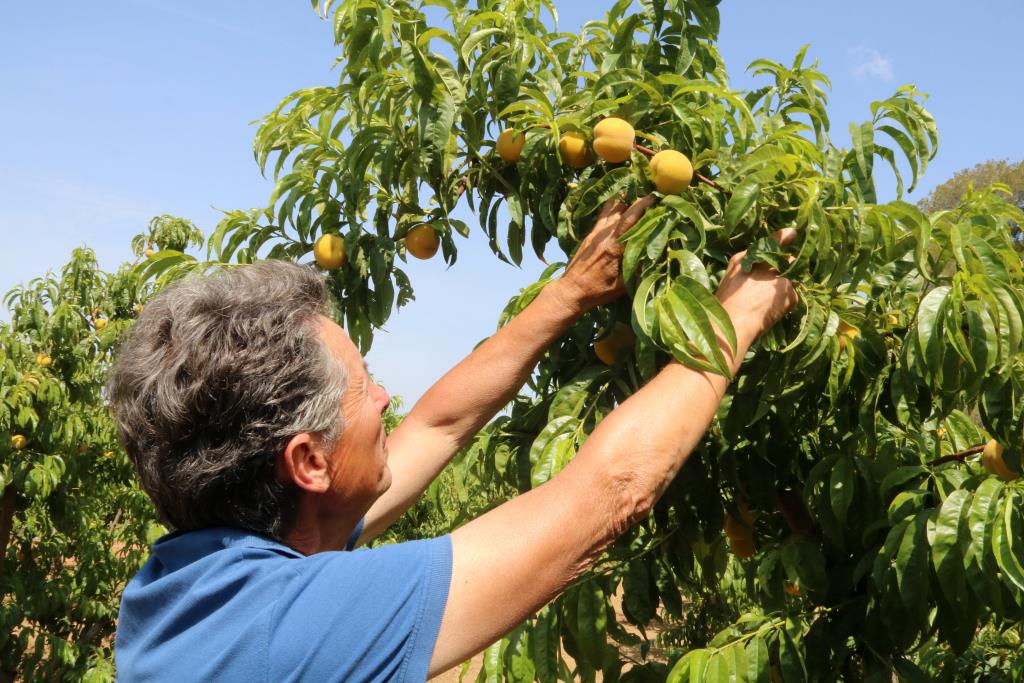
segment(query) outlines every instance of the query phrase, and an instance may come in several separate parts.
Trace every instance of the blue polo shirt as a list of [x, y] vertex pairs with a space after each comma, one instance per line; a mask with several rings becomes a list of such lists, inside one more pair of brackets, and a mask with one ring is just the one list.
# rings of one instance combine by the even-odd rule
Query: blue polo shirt
[[151, 557], [126, 588], [122, 598], [115, 647], [119, 681], [242, 681], [249, 682], [308, 681], [425, 681], [450, 585], [452, 559], [450, 536], [366, 549], [325, 552], [305, 556], [281, 544], [236, 528], [215, 528], [165, 536], [153, 544]]

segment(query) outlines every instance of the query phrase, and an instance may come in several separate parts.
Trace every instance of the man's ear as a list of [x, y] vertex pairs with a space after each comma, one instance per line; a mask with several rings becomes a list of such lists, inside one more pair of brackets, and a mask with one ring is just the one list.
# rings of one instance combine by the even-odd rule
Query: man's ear
[[291, 482], [303, 490], [315, 493], [322, 493], [328, 490], [330, 482], [330, 474], [326, 454], [320, 444], [319, 439], [308, 433], [300, 433], [290, 439], [277, 459], [277, 472], [280, 479]]

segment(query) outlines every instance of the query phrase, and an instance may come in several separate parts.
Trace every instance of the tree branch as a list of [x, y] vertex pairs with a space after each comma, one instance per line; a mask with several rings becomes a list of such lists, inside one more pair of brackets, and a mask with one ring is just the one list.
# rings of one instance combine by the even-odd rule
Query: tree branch
[[13, 518], [15, 510], [17, 491], [16, 487], [12, 483], [4, 489], [2, 500], [0, 504], [0, 578], [5, 574], [6, 556], [7, 547], [9, 543], [13, 525]]
[[934, 459], [927, 464], [930, 466], [935, 466], [955, 461], [962, 461], [969, 456], [982, 452], [985, 448], [985, 444], [972, 447], [960, 452], [951, 454]]

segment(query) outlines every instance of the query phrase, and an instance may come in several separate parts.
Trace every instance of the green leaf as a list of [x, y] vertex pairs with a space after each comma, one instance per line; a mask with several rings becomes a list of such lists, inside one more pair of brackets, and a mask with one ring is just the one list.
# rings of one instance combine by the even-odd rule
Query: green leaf
[[537, 680], [541, 683], [555, 683], [558, 679], [558, 666], [560, 658], [559, 635], [557, 625], [557, 611], [550, 605], [541, 610], [535, 621], [530, 639], [530, 649], [536, 672]]
[[713, 321], [734, 349], [737, 338], [728, 315], [714, 297], [703, 288], [699, 282], [685, 276], [680, 276], [674, 280], [670, 289], [657, 299], [655, 306], [658, 316], [658, 324], [662, 340], [681, 363], [699, 370], [710, 371], [731, 378], [729, 365], [719, 344]]
[[485, 683], [501, 683], [502, 679], [502, 652], [506, 641], [502, 639], [485, 649], [482, 656], [482, 672]]
[[742, 643], [734, 643], [720, 650], [718, 659], [720, 660], [718, 680], [728, 683], [747, 683], [748, 663], [746, 659], [746, 652]]
[[623, 578], [623, 584], [622, 607], [624, 614], [632, 623], [644, 626], [656, 615], [657, 603], [657, 597], [652, 595], [652, 581], [646, 563], [635, 559], [627, 565], [627, 570]]
[[578, 586], [577, 629], [579, 644], [590, 663], [599, 669], [607, 648], [607, 600], [597, 580], [587, 580]]
[[864, 179], [872, 178], [874, 149], [874, 128], [871, 122], [859, 125], [851, 123], [849, 127], [854, 155], [860, 174]]
[[507, 637], [508, 645], [505, 652], [506, 664], [506, 678], [513, 683], [534, 683], [537, 677], [537, 672], [531, 657], [530, 635], [534, 632], [525, 625], [519, 627]]
[[783, 680], [787, 683], [802, 683], [808, 679], [802, 651], [788, 628], [781, 630], [781, 637], [779, 641], [779, 651], [780, 667]]
[[910, 613], [918, 613], [923, 607], [926, 611], [929, 604], [928, 593], [928, 553], [927, 532], [928, 512], [923, 512], [913, 517], [905, 530], [894, 558], [894, 566], [901, 599]]
[[659, 335], [652, 294], [662, 278], [660, 273], [655, 272], [645, 277], [634, 293], [632, 309], [633, 327], [649, 339], [657, 339]]
[[412, 75], [411, 84], [417, 95], [423, 100], [431, 100], [434, 88], [434, 80], [432, 70], [420, 51], [416, 46], [409, 42], [403, 42], [401, 48], [402, 57]]
[[855, 478], [853, 464], [851, 458], [841, 456], [835, 463], [830, 475], [829, 488], [829, 499], [834, 513], [840, 524], [845, 524], [847, 513], [852, 502], [855, 488]]
[[995, 477], [989, 477], [982, 482], [976, 490], [970, 505], [967, 521], [968, 527], [967, 546], [963, 556], [965, 569], [972, 588], [977, 596], [987, 602], [989, 597], [991, 579], [995, 572], [994, 559], [991, 555], [989, 545], [991, 537], [990, 525], [998, 508], [997, 503], [1003, 490], [1003, 482]]
[[945, 345], [945, 338], [943, 334], [943, 319], [948, 303], [951, 287], [947, 286], [940, 286], [929, 292], [922, 301], [918, 310], [917, 323], [917, 340], [922, 356], [933, 376], [941, 376], [943, 349]]
[[1021, 530], [1018, 496], [1015, 491], [1009, 491], [1008, 495], [1003, 496], [1001, 511], [995, 521], [992, 533], [992, 549], [997, 564], [1002, 572], [1004, 581], [1011, 585], [1019, 593], [1024, 593], [1024, 568], [1014, 546], [1018, 544]]
[[946, 598], [952, 605], [961, 605], [967, 603], [966, 578], [963, 555], [967, 536], [967, 516], [971, 495], [969, 491], [961, 489], [952, 492], [943, 503], [935, 520], [933, 538], [931, 542], [932, 561], [941, 587]]
[[750, 683], [770, 683], [770, 661], [768, 649], [764, 639], [758, 636], [755, 636], [747, 642], [745, 655], [747, 664], [746, 679]]
[[571, 459], [575, 452], [575, 444], [576, 430], [580, 427], [579, 420], [570, 416], [564, 416], [551, 421], [540, 433], [534, 441], [530, 450], [531, 476], [531, 485], [536, 488], [556, 475]]
[[626, 167], [613, 169], [596, 181], [581, 188], [582, 192], [577, 206], [573, 213], [576, 218], [588, 216], [597, 210], [608, 198], [620, 196], [631, 181], [630, 169]]
[[666, 683], [705, 683], [705, 673], [709, 656], [709, 651], [705, 649], [696, 649], [689, 652], [677, 662], [669, 673]]
[[828, 580], [826, 570], [825, 559], [814, 543], [799, 541], [787, 543], [782, 546], [781, 559], [788, 578], [799, 586], [811, 597], [824, 595], [828, 588]]
[[752, 180], [746, 180], [739, 184], [734, 190], [726, 205], [723, 219], [726, 229], [731, 231], [735, 229], [760, 196], [761, 188], [760, 184]]
[[876, 132], [885, 133], [891, 137], [897, 144], [904, 154], [911, 168], [912, 174], [912, 181], [907, 192], [913, 192], [919, 178], [918, 157], [915, 149], [914, 144], [906, 134], [893, 126], [885, 125], [880, 125], [876, 127]]
[[471, 61], [470, 55], [479, 44], [489, 37], [503, 32], [503, 29], [491, 27], [478, 30], [466, 37], [463, 41], [460, 51], [463, 60], [468, 63]]
[[591, 386], [600, 379], [605, 378], [609, 375], [609, 370], [602, 367], [592, 366], [583, 369], [576, 377], [561, 386], [552, 401], [548, 413], [549, 422], [561, 417], [569, 416], [577, 419], [586, 403], [591, 397]]

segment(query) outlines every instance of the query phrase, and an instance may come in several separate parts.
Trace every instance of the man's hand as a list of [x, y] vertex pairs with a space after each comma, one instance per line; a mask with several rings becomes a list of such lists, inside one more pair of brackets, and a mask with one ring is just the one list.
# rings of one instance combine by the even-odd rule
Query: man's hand
[[[742, 270], [742, 262], [746, 254], [744, 250], [731, 258], [725, 274], [720, 283], [717, 293], [717, 298], [728, 313], [740, 338], [749, 344], [779, 321], [797, 302], [796, 290], [788, 279], [780, 277], [777, 271], [765, 264], [756, 264], [749, 273]], [[790, 243], [796, 238], [796, 230], [787, 228], [772, 235], [782, 247]]]
[[609, 303], [620, 297], [626, 291], [621, 272], [621, 260], [624, 246], [617, 241], [621, 235], [632, 227], [654, 203], [656, 199], [653, 194], [637, 200], [628, 209], [623, 202], [615, 198], [609, 199], [604, 205], [591, 232], [583, 241], [570, 262], [562, 279], [574, 301], [583, 311], [588, 310], [597, 305]]

